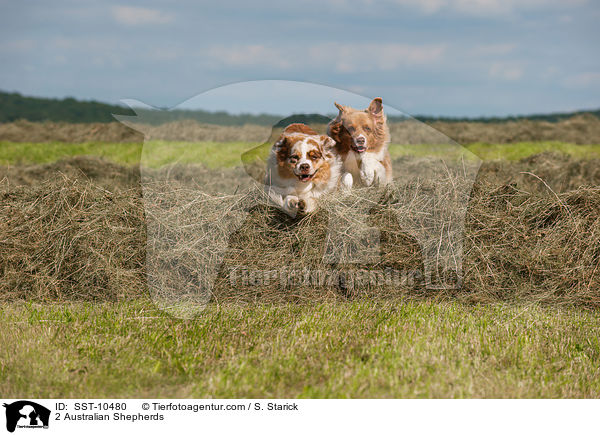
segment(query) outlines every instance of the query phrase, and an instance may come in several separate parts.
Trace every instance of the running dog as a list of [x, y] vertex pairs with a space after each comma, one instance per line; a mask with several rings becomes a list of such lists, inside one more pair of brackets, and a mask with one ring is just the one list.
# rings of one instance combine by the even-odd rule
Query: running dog
[[310, 213], [316, 209], [317, 199], [325, 193], [333, 191], [337, 188], [341, 173], [342, 162], [335, 152], [336, 142], [328, 136], [319, 134], [306, 125], [297, 123], [287, 126], [279, 138], [272, 147], [268, 161], [265, 179], [266, 190], [271, 200], [281, 209], [292, 217], [302, 214]]
[[343, 174], [340, 183], [348, 189], [357, 184], [364, 186], [384, 185], [392, 182], [392, 169], [388, 146], [390, 136], [381, 98], [374, 98], [366, 110], [360, 110], [334, 103], [339, 111], [338, 116], [328, 124], [327, 134], [336, 141], [335, 149], [343, 163]]

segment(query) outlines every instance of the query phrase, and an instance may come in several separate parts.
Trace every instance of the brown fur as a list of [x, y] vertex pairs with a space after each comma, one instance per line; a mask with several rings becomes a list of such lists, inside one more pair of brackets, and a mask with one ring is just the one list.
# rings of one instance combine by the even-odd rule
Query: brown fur
[[[367, 145], [365, 153], [378, 153], [384, 149], [383, 155], [380, 163], [384, 166], [388, 180], [392, 179], [392, 170], [391, 159], [387, 147], [390, 139], [389, 130], [384, 112], [381, 98], [375, 98], [366, 110], [360, 110], [347, 106], [342, 106], [336, 102], [335, 104], [339, 111], [338, 116], [328, 124], [328, 135], [336, 141], [336, 150], [344, 162], [350, 153], [360, 154], [354, 149], [355, 138], [361, 135], [367, 139]], [[361, 159], [357, 159], [357, 163], [360, 167], [361, 163]]]
[[313, 183], [318, 184], [327, 183], [330, 178], [331, 174], [330, 167], [329, 163], [327, 161], [323, 161], [321, 165], [319, 166], [319, 170], [315, 175], [313, 178]]
[[295, 217], [299, 214], [310, 213], [316, 209], [318, 199], [323, 195], [336, 189], [338, 184], [341, 171], [341, 161], [335, 153], [335, 141], [327, 135], [320, 135], [308, 126], [301, 124], [292, 124], [285, 129], [274, 144], [268, 162], [267, 172], [265, 176], [265, 184], [269, 197], [274, 204], [289, 215]]
[[[319, 135], [317, 132], [305, 124], [295, 123], [286, 127], [277, 142], [278, 146], [277, 156], [279, 176], [286, 179], [295, 178], [296, 176], [293, 171], [294, 167], [289, 161], [290, 153], [295, 143], [300, 142], [306, 138], [300, 135], [294, 135], [294, 133], [299, 133], [307, 135]], [[329, 163], [325, 160], [321, 158], [324, 156], [330, 158], [331, 154], [328, 150], [324, 150], [322, 144], [310, 138], [307, 142], [317, 148], [309, 153], [310, 158], [315, 162], [315, 166], [318, 170], [313, 179], [313, 183], [323, 183], [329, 180], [331, 173]], [[324, 140], [326, 136], [320, 135], [321, 139]]]
[[304, 124], [298, 123], [288, 125], [283, 132], [284, 134], [299, 133], [303, 133], [309, 135], [317, 135], [319, 134], [310, 127]]

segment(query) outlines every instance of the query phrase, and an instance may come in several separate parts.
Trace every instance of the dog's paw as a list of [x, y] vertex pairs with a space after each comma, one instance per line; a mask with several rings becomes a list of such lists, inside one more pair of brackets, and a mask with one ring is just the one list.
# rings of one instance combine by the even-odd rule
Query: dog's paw
[[298, 213], [299, 213], [303, 214], [307, 212], [307, 204], [305, 200], [301, 199], [299, 199], [297, 203], [297, 207]]
[[295, 217], [299, 211], [299, 204], [301, 200], [300, 201], [298, 197], [291, 195], [287, 195], [284, 201], [284, 211], [289, 215], [292, 217]]
[[361, 179], [361, 181], [364, 186], [369, 187], [373, 185], [375, 177], [375, 171], [367, 166], [362, 168], [361, 169], [360, 173]]

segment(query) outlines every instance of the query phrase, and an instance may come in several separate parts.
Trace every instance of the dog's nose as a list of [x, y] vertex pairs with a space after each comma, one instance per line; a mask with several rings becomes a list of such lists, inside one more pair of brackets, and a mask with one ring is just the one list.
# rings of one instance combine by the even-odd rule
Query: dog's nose
[[366, 141], [364, 137], [363, 136], [359, 136], [355, 141], [357, 145], [362, 146], [364, 146]]
[[309, 164], [305, 163], [304, 163], [299, 166], [301, 172], [308, 172], [310, 168]]

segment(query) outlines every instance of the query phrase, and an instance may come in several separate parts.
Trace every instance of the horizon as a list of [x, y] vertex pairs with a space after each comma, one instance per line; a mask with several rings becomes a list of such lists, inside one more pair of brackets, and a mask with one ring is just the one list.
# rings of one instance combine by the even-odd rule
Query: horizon
[[[34, 98], [61, 101], [72, 99], [81, 103], [95, 103], [119, 106], [125, 108], [165, 111], [176, 111], [205, 112], [214, 114], [223, 112], [227, 115], [234, 116], [242, 116], [246, 115], [253, 116], [285, 117], [290, 115], [283, 115], [282, 113], [270, 112], [242, 111], [234, 111], [219, 109], [214, 109], [199, 107], [180, 107], [181, 104], [171, 107], [158, 107], [150, 106], [141, 102], [133, 100], [123, 100], [115, 102], [102, 101], [94, 98], [86, 99], [82, 99], [69, 95], [62, 97], [44, 97], [36, 95], [27, 95], [15, 90], [10, 90], [0, 89], [0, 93], [17, 94], [24, 98]], [[524, 118], [542, 116], [559, 116], [564, 115], [568, 116], [583, 113], [600, 111], [600, 107], [593, 107], [591, 108], [583, 108], [571, 111], [563, 111], [545, 112], [508, 114], [503, 116], [449, 116], [419, 113], [415, 114], [404, 113], [392, 108], [393, 114], [388, 115], [392, 117], [405, 116], [416, 118], [432, 118], [466, 120], [474, 120], [497, 119]], [[329, 112], [294, 112], [293, 115], [307, 114], [319, 114], [331, 117], [336, 115], [335, 111]], [[194, 97], [185, 101], [193, 100]]]
[[[600, 63], [595, 42], [600, 38], [600, 3], [588, 0], [507, 0], [392, 0], [375, 3], [364, 0], [340, 0], [274, 5], [259, 0], [250, 5], [235, 0], [221, 4], [188, 3], [170, 4], [156, 0], [102, 5], [59, 0], [51, 5], [41, 1], [14, 4], [1, 0], [0, 84], [8, 91], [48, 98], [72, 97], [81, 100], [94, 100], [114, 104], [123, 99], [135, 99], [156, 107], [172, 107], [208, 90], [233, 83], [266, 79], [298, 80], [332, 87], [370, 97], [380, 96], [403, 113], [436, 117], [502, 117], [544, 113], [563, 113], [600, 107]], [[250, 113], [270, 113], [280, 111], [254, 100]], [[234, 113], [250, 109], [231, 107], [216, 107]]]

